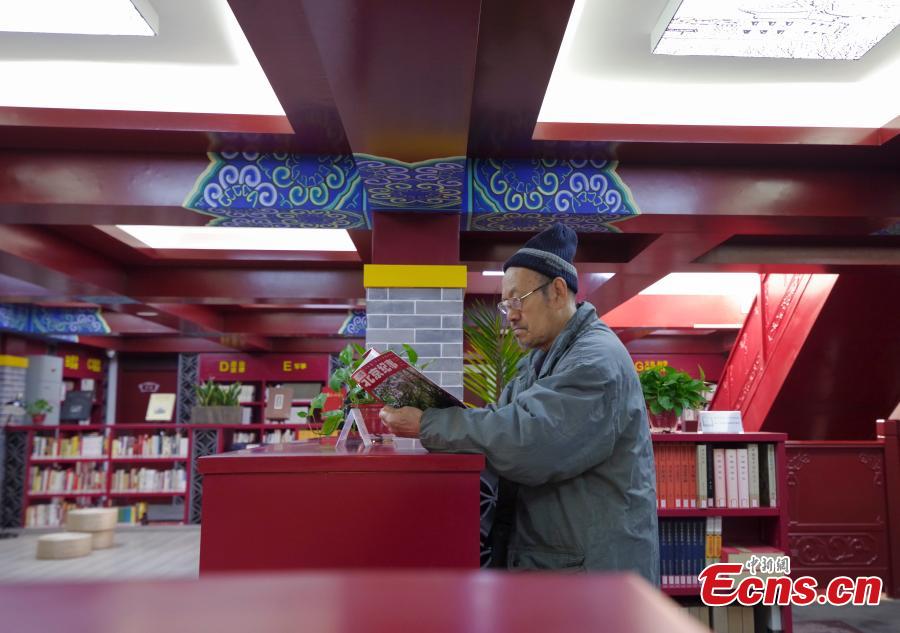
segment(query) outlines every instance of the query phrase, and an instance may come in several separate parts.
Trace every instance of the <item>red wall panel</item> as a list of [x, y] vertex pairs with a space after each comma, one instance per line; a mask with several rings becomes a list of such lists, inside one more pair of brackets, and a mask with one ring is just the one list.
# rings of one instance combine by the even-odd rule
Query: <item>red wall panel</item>
[[885, 588], [889, 588], [890, 568], [889, 530], [883, 442], [789, 442], [787, 447], [788, 465], [789, 538], [793, 576], [811, 575], [823, 583], [839, 575], [856, 576], [876, 575], [883, 579]]

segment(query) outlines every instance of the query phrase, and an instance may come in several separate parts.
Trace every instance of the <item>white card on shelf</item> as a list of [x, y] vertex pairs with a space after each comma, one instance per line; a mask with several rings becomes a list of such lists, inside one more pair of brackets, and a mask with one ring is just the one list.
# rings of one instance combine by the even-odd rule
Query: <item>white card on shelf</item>
[[699, 414], [699, 430], [703, 433], [744, 433], [740, 411], [701, 411]]

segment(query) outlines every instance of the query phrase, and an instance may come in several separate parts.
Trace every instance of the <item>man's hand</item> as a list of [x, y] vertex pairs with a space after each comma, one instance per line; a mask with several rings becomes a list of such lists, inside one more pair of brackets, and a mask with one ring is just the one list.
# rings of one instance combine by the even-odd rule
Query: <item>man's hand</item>
[[417, 438], [420, 433], [422, 410], [412, 407], [392, 408], [394, 407], [386, 406], [380, 410], [380, 417], [394, 435], [401, 437]]

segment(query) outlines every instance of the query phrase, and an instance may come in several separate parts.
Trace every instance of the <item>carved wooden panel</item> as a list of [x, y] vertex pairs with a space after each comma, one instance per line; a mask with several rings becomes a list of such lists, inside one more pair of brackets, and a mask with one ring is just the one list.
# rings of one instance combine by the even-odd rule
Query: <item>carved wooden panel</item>
[[838, 575], [879, 575], [888, 583], [889, 552], [883, 446], [873, 442], [820, 443], [790, 442], [787, 448], [789, 523], [789, 538], [793, 570], [796, 575], [809, 574], [823, 582]]

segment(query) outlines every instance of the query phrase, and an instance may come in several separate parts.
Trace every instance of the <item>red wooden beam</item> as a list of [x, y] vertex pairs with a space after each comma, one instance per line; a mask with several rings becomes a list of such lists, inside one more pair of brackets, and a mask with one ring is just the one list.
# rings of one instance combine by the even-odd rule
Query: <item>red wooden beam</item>
[[262, 145], [284, 150], [290, 147], [293, 134], [290, 124], [285, 116], [200, 113], [9, 107], [0, 107], [0, 147], [14, 149], [42, 149], [132, 152], [179, 152], [200, 154], [207, 151], [234, 150], [260, 150]]
[[746, 318], [737, 299], [725, 296], [664, 295], [637, 295], [616, 308], [604, 314], [601, 318], [611, 327], [637, 328], [662, 329], [692, 328], [697, 324], [726, 324], [741, 325]]
[[135, 270], [129, 274], [129, 295], [148, 303], [171, 303], [192, 300], [209, 303], [249, 303], [259, 300], [298, 300], [339, 298], [344, 299], [365, 297], [362, 279], [362, 271], [327, 270], [323, 271], [251, 269], [184, 268], [155, 267]]
[[[532, 135], [569, 18], [574, 0], [497, 0], [483, 3], [479, 26], [479, 42], [476, 63], [474, 92], [472, 99], [468, 152], [469, 156], [508, 157], [539, 156], [553, 150], [549, 143], [532, 141]], [[581, 143], [576, 152], [592, 151]]]
[[[480, 0], [396, 0], [389, 2], [374, 0], [339, 0], [328, 2], [305, 0], [303, 6], [353, 151], [411, 161], [466, 154], [481, 4]], [[266, 20], [266, 34], [274, 27], [277, 15]], [[278, 63], [295, 65], [296, 59], [282, 57]], [[254, 2], [246, 0], [256, 14], [263, 14]]]
[[587, 297], [601, 315], [605, 314], [623, 303], [668, 274], [691, 262], [724, 241], [730, 235], [718, 234], [671, 233], [660, 236], [627, 264], [621, 267], [614, 277], [604, 283]]
[[539, 141], [566, 141], [645, 142], [730, 143], [789, 144], [842, 145], [880, 145], [884, 142], [881, 128], [796, 127], [784, 126], [726, 126], [704, 125], [664, 125], [561, 122], [539, 122], [535, 125], [533, 139]]
[[[283, 108], [295, 134], [295, 145], [303, 148], [298, 153], [319, 154], [348, 154], [349, 148], [345, 133], [322, 62], [304, 5], [296, 0], [268, 0], [263, 11], [255, 0], [229, 0], [229, 4]], [[332, 6], [330, 2], [322, 5]]]
[[348, 312], [323, 312], [319, 313], [290, 311], [269, 310], [259, 311], [226, 312], [224, 318], [224, 327], [227, 332], [237, 333], [250, 332], [266, 336], [302, 336], [306, 337], [323, 335], [328, 336], [336, 336], [346, 317]]
[[[812, 234], [845, 233], [868, 234], [900, 220], [900, 187], [893, 169], [811, 169], [791, 167], [729, 167], [623, 164], [617, 169], [641, 210], [641, 215], [616, 225], [627, 233], [696, 232]], [[0, 223], [41, 223], [107, 225], [122, 224], [205, 224], [209, 218], [181, 207], [209, 160], [203, 155], [149, 155], [57, 152], [53, 153], [0, 151]], [[474, 257], [464, 252], [462, 260], [475, 261]]]

